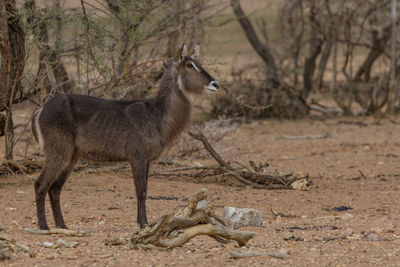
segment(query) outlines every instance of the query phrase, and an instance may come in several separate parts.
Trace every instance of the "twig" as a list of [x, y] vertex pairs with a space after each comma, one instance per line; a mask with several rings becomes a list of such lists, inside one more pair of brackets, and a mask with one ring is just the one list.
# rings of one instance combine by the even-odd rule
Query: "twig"
[[326, 134], [316, 135], [302, 135], [298, 136], [286, 135], [281, 135], [281, 137], [282, 139], [295, 140], [315, 139], [325, 139], [329, 137], [331, 135], [328, 133], [324, 133]]
[[239, 253], [240, 252], [231, 251], [229, 257], [233, 259], [244, 258], [248, 257], [261, 256], [267, 256], [284, 259], [289, 257], [288, 253], [274, 252], [265, 252], [251, 251]]
[[200, 131], [196, 134], [191, 131], [189, 131], [188, 134], [195, 139], [201, 141], [206, 149], [211, 155], [220, 165], [220, 166], [224, 167], [228, 169], [232, 169], [231, 168], [220, 156], [213, 148], [208, 141], [202, 132]]
[[238, 103], [243, 106], [251, 110], [258, 111], [262, 111], [270, 108], [272, 106], [270, 105], [264, 105], [260, 106], [250, 105], [241, 100], [240, 97], [236, 97], [226, 86], [222, 85], [221, 87], [227, 94], [228, 95], [232, 98]]
[[362, 178], [367, 179], [368, 178], [360, 169], [359, 172]]
[[12, 238], [4, 233], [5, 232], [0, 232], [0, 240], [4, 240], [20, 248], [26, 252], [28, 252], [30, 251], [29, 247], [17, 241], [13, 238]]
[[77, 237], [87, 236], [87, 233], [79, 229], [77, 230], [73, 230], [57, 228], [52, 229], [48, 230], [42, 230], [29, 228], [25, 228], [25, 231], [32, 234], [41, 235], [45, 235], [60, 234], [68, 236], [79, 236]]

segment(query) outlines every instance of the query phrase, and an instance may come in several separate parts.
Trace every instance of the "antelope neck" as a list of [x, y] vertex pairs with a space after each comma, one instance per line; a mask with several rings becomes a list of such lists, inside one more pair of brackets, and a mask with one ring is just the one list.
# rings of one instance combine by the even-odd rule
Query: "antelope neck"
[[162, 135], [165, 143], [169, 143], [183, 130], [190, 120], [191, 106], [190, 102], [184, 93], [179, 87], [178, 76], [174, 69], [172, 62], [168, 66], [164, 71], [163, 77], [161, 79], [160, 86], [155, 99], [156, 103], [156, 107], [159, 107], [161, 136]]

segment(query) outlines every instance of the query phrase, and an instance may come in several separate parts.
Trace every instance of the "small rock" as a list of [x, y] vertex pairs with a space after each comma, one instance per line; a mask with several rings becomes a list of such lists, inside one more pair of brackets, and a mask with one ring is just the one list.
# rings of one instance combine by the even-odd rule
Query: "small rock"
[[352, 208], [348, 206], [341, 206], [337, 207], [333, 207], [332, 210], [337, 211], [343, 211], [352, 210]]
[[43, 247], [50, 248], [54, 248], [55, 246], [55, 244], [54, 243], [45, 241], [45, 242], [42, 243]]
[[310, 190], [310, 187], [312, 183], [307, 179], [302, 179], [294, 182], [290, 185], [293, 189], [298, 190], [306, 191]]
[[361, 238], [362, 237], [358, 234], [354, 234], [350, 236], [345, 237], [347, 238], [345, 239], [352, 240], [360, 240]]
[[351, 229], [347, 229], [343, 232], [343, 236], [346, 237], [350, 236], [354, 234], [354, 231]]
[[382, 233], [383, 231], [383, 229], [379, 227], [375, 227], [371, 229], [370, 232], [374, 232], [378, 234], [378, 235]]
[[46, 255], [46, 259], [50, 259], [50, 260], [58, 258], [57, 257], [57, 255], [53, 253], [52, 254]]
[[342, 215], [338, 215], [332, 216], [336, 219], [339, 220], [345, 220], [352, 219], [354, 216], [352, 214], [346, 213]]
[[69, 242], [62, 239], [58, 239], [57, 242], [59, 244], [63, 246], [71, 248], [75, 247], [79, 245], [79, 242]]
[[196, 209], [206, 209], [207, 207], [207, 201], [204, 199], [200, 201], [197, 203], [197, 205]]
[[242, 209], [231, 207], [225, 207], [224, 210], [224, 220], [227, 226], [228, 226], [234, 229], [237, 229], [241, 227], [248, 226], [262, 226], [263, 220], [261, 212], [257, 210], [248, 208]]
[[368, 232], [370, 233], [366, 233], [364, 236], [365, 239], [369, 241], [379, 241], [380, 239], [380, 237], [378, 233], [374, 232]]
[[285, 248], [281, 248], [278, 252], [282, 254], [290, 254], [289, 250]]
[[317, 237], [315, 237], [314, 240], [316, 241], [323, 242], [325, 239], [323, 237], [319, 236]]

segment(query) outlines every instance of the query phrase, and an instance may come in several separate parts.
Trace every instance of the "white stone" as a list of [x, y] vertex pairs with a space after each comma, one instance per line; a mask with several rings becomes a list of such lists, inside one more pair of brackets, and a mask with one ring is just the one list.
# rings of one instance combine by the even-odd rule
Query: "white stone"
[[227, 226], [232, 228], [233, 229], [237, 229], [241, 227], [248, 226], [262, 226], [263, 220], [261, 212], [257, 210], [248, 208], [241, 209], [233, 207], [225, 207], [224, 210], [224, 220]]
[[196, 209], [206, 209], [208, 204], [207, 205], [207, 201], [205, 199], [200, 201], [197, 203], [197, 205]]

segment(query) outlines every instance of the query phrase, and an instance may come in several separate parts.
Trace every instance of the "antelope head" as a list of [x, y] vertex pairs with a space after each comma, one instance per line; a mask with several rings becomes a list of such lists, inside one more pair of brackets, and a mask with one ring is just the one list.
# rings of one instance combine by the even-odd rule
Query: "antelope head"
[[178, 86], [182, 91], [190, 93], [199, 94], [203, 93], [206, 89], [215, 92], [219, 89], [219, 83], [205, 70], [203, 68], [199, 61], [196, 60], [200, 53], [200, 47], [201, 46], [197, 45], [189, 51], [188, 50], [185, 43], [177, 53], [174, 60], [177, 72]]

